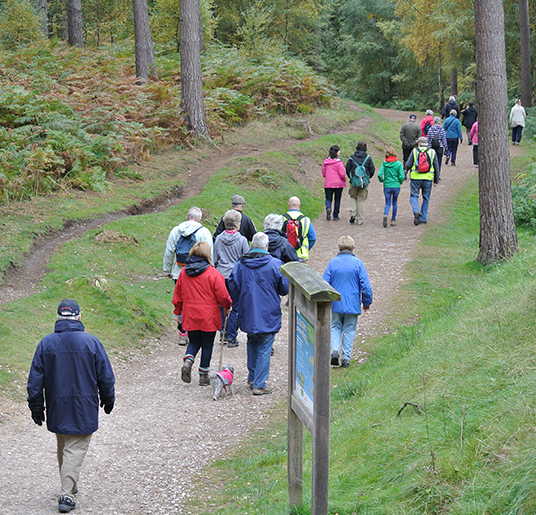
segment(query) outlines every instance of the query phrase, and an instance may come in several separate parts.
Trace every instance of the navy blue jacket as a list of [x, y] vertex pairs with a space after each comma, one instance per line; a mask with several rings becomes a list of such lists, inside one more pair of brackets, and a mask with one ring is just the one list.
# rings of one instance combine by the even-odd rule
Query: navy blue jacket
[[55, 332], [44, 337], [38, 345], [34, 356], [29, 374], [27, 387], [29, 408], [33, 411], [43, 411], [46, 402], [46, 418], [48, 431], [59, 434], [89, 435], [98, 429], [99, 398], [105, 405], [115, 402], [114, 376], [112, 368], [102, 343], [95, 337], [85, 332], [82, 322], [75, 320], [58, 320], [55, 324]]
[[291, 261], [299, 261], [299, 259], [296, 250], [282, 233], [282, 232], [274, 229], [270, 229], [263, 232], [268, 236], [269, 240], [268, 252], [274, 257], [284, 262], [282, 263], [287, 263]]
[[238, 305], [238, 324], [241, 330], [247, 333], [257, 334], [278, 332], [281, 327], [281, 302], [280, 297], [288, 293], [289, 286], [288, 281], [280, 272], [282, 261], [271, 256], [266, 250], [252, 249], [249, 253], [245, 254], [235, 265], [229, 279], [229, 289], [234, 305]]

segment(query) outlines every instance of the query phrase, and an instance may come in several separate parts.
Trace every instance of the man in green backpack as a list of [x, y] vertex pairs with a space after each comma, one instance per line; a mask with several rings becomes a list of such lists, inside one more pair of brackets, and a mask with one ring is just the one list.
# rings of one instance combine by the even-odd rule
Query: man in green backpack
[[[350, 216], [349, 223], [354, 224], [357, 220], [357, 225], [362, 225], [364, 220], [364, 203], [368, 196], [368, 185], [370, 180], [374, 175], [375, 171], [375, 167], [371, 158], [367, 153], [367, 145], [364, 141], [357, 142], [356, 150], [349, 159], [346, 165], [346, 173], [350, 181], [350, 186], [348, 192], [350, 199]], [[356, 172], [363, 167], [365, 181], [356, 182]]]

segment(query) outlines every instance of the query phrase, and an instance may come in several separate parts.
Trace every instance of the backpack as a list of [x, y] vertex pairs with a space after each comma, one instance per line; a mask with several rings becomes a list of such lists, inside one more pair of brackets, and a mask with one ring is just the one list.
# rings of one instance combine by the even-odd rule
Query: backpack
[[430, 166], [428, 160], [428, 155], [426, 151], [419, 151], [417, 171], [420, 173], [428, 173], [430, 170]]
[[185, 236], [181, 235], [175, 247], [176, 263], [181, 266], [184, 266], [186, 261], [189, 256], [189, 253], [191, 249], [196, 242], [197, 241], [195, 236], [196, 232], [203, 226], [201, 226], [198, 228], [189, 235]]
[[431, 148], [432, 148], [437, 151], [437, 150], [441, 148], [439, 136], [439, 134], [437, 131], [433, 136], [431, 140]]
[[350, 179], [351, 185], [356, 188], [361, 189], [365, 188], [370, 184], [370, 179], [368, 175], [365, 170], [365, 164], [370, 157], [371, 156], [367, 155], [363, 162], [359, 165], [351, 156], [349, 159], [356, 164], [355, 170], [352, 173]]
[[431, 126], [432, 126], [430, 122], [427, 122], [425, 125], [423, 131], [425, 136], [426, 134], [427, 136], [429, 129], [430, 131]]
[[300, 221], [306, 217], [303, 214], [299, 215], [295, 220], [286, 212], [283, 216], [287, 219], [283, 225], [282, 230], [286, 235], [290, 244], [296, 249], [298, 249], [302, 246], [303, 242], [302, 225]]

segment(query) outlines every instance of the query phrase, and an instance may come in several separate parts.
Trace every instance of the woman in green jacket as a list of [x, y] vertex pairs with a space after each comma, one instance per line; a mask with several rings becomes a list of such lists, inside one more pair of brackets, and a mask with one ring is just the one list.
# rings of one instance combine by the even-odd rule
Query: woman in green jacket
[[387, 227], [388, 214], [392, 204], [391, 226], [396, 226], [397, 205], [397, 201], [400, 191], [401, 184], [405, 179], [404, 170], [402, 164], [397, 158], [396, 152], [393, 147], [386, 147], [385, 159], [378, 174], [379, 181], [383, 183], [384, 187], [385, 204], [383, 220], [383, 227]]

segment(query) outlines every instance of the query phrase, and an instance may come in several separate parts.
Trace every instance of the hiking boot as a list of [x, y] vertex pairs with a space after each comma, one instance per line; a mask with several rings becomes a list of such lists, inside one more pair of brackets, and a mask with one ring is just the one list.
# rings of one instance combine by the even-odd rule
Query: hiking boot
[[338, 366], [339, 364], [339, 353], [335, 351], [331, 353], [331, 366]]
[[414, 225], [418, 226], [420, 223], [420, 214], [419, 212], [415, 212], [414, 215]]
[[270, 394], [272, 393], [272, 390], [268, 388], [264, 387], [266, 388], [253, 388], [252, 394], [255, 396]]
[[208, 374], [209, 373], [200, 373], [199, 376], [199, 385], [201, 386], [205, 386], [210, 385], [210, 380]]
[[350, 360], [348, 359], [342, 359], [341, 363], [341, 367], [344, 368], [348, 368], [350, 365]]
[[329, 209], [326, 209], [326, 220], [331, 220], [331, 209], [327, 208]]
[[178, 345], [182, 346], [186, 346], [189, 343], [188, 338], [188, 333], [179, 331], [179, 336]]
[[449, 163], [450, 157], [446, 157], [445, 164], [448, 165]]
[[353, 215], [352, 215], [349, 220], [350, 225], [351, 224], [354, 224], [355, 222], [356, 217]]
[[76, 504], [74, 500], [73, 500], [67, 496], [60, 496], [58, 500], [58, 511], [61, 513], [67, 513], [75, 509], [76, 508]]
[[190, 359], [186, 359], [183, 364], [181, 368], [181, 378], [183, 382], [187, 383], [191, 383], [191, 371], [193, 363], [194, 362]]
[[383, 216], [383, 226], [385, 229], [388, 225], [388, 218], [387, 216]]
[[247, 380], [247, 385], [249, 389], [253, 389], [253, 381]]
[[392, 227], [396, 226], [396, 220], [391, 220], [390, 226], [391, 225]]
[[232, 348], [240, 346], [239, 345], [239, 343], [237, 339], [235, 338], [236, 339], [228, 340], [226, 338], [225, 342], [227, 343], [228, 348]]

